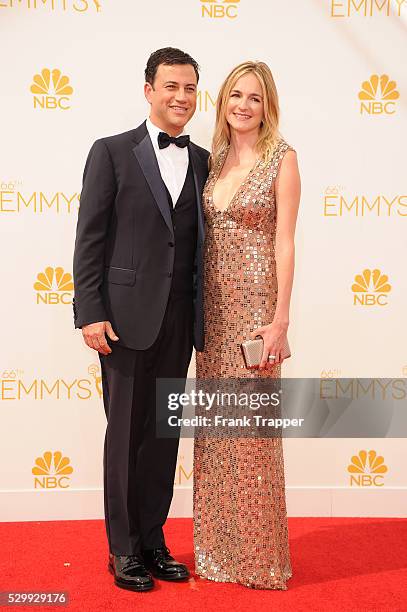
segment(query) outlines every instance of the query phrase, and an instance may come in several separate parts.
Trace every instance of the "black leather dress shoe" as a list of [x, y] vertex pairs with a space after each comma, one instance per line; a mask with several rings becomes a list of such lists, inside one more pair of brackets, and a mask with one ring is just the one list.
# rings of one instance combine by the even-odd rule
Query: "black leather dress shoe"
[[140, 555], [122, 556], [116, 556], [109, 553], [109, 560], [108, 569], [114, 576], [115, 585], [121, 588], [133, 591], [147, 591], [153, 589], [154, 583], [151, 575], [146, 568], [143, 559]]
[[166, 546], [150, 550], [146, 550], [142, 552], [143, 557], [146, 568], [151, 572], [153, 576], [159, 579], [171, 581], [184, 580], [189, 577], [189, 572], [186, 566], [178, 562], [171, 556], [168, 548]]

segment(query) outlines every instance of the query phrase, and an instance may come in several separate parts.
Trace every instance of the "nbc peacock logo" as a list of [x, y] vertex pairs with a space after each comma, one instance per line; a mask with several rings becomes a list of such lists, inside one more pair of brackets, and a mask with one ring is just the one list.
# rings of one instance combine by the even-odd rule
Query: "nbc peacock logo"
[[365, 113], [371, 115], [376, 115], [385, 114], [390, 115], [396, 113], [396, 106], [395, 101], [399, 99], [400, 95], [398, 91], [396, 82], [390, 79], [388, 75], [384, 74], [380, 75], [372, 74], [369, 80], [363, 82], [358, 97], [360, 101], [360, 114]]
[[33, 100], [34, 108], [38, 108], [50, 110], [60, 109], [61, 110], [69, 110], [70, 97], [73, 93], [73, 89], [69, 82], [69, 77], [62, 74], [59, 69], [52, 69], [44, 68], [40, 73], [34, 75], [32, 84], [30, 90], [33, 95]]
[[35, 476], [34, 481], [34, 488], [43, 489], [55, 489], [60, 488], [65, 489], [69, 487], [70, 481], [70, 476], [73, 472], [73, 467], [71, 466], [69, 457], [63, 456], [62, 451], [45, 451], [42, 456], [36, 458], [34, 467], [32, 469], [32, 474]]
[[74, 287], [71, 273], [64, 272], [62, 267], [48, 267], [37, 275], [37, 279], [33, 286], [36, 292], [36, 300], [37, 304], [43, 303], [48, 305], [63, 304], [72, 304], [72, 294]]
[[241, 0], [200, 0], [201, 4], [201, 17], [206, 18], [217, 19], [222, 18], [231, 19], [235, 19], [238, 15], [238, 6]]
[[353, 305], [372, 306], [383, 306], [387, 305], [387, 297], [392, 288], [392, 287], [388, 282], [388, 277], [386, 274], [382, 274], [379, 269], [365, 269], [362, 273], [356, 275], [351, 288], [354, 295]]
[[351, 461], [346, 470], [350, 473], [350, 486], [360, 486], [364, 487], [369, 486], [384, 486], [384, 476], [382, 476], [388, 472], [388, 467], [385, 465], [383, 456], [378, 455], [375, 450], [360, 450], [358, 454], [351, 457]]

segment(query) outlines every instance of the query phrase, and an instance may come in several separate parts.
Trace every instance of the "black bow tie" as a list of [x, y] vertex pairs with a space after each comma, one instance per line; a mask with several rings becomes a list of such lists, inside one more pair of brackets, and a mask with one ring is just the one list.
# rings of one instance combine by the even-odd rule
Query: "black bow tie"
[[160, 150], [167, 147], [172, 143], [181, 148], [185, 147], [189, 144], [190, 140], [189, 135], [185, 135], [177, 137], [173, 137], [164, 132], [160, 132], [158, 136], [158, 145]]

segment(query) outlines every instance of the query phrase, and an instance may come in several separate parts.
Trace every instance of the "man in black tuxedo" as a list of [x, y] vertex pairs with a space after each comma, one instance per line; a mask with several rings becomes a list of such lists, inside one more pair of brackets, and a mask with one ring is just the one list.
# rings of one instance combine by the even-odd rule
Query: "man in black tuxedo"
[[109, 566], [118, 587], [139, 591], [153, 588], [153, 576], [166, 580], [182, 580], [189, 576], [186, 566], [174, 560], [165, 544], [163, 529], [171, 503], [179, 439], [155, 437], [155, 384], [157, 378], [186, 378], [193, 346], [199, 351], [204, 347], [202, 290], [204, 223], [201, 202], [202, 191], [208, 172], [208, 152], [189, 141], [183, 130], [196, 110], [198, 66], [192, 57], [178, 49], [166, 48], [154, 52], [149, 58], [145, 72], [145, 96], [151, 107], [149, 119], [134, 130], [98, 140], [92, 146], [85, 167], [74, 255], [74, 327], [81, 328], [86, 345], [99, 352], [102, 372], [103, 396], [107, 422], [104, 452], [104, 494], [106, 527], [110, 550]]

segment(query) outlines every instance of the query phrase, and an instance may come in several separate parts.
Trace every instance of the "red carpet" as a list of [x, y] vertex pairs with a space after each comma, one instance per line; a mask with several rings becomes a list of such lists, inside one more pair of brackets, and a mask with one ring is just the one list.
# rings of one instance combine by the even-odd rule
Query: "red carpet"
[[[256, 591], [239, 585], [214, 583], [193, 576], [188, 583], [174, 584], [157, 581], [155, 590], [147, 593], [126, 592], [114, 586], [107, 568], [107, 549], [103, 521], [85, 521], [0, 523], [1, 558], [0, 571], [0, 591], [69, 591], [70, 605], [58, 609], [77, 610], [95, 612], [107, 610], [123, 611], [130, 610], [169, 612], [268, 610], [316, 611], [365, 611], [390, 612], [407, 611], [407, 521], [403, 519], [351, 518], [289, 518], [290, 545], [293, 573], [286, 591]], [[188, 519], [173, 519], [168, 521], [166, 528], [167, 543], [176, 557], [193, 569], [192, 534], [192, 521]], [[18, 610], [38, 610], [57, 609], [42, 606], [18, 606]]]

